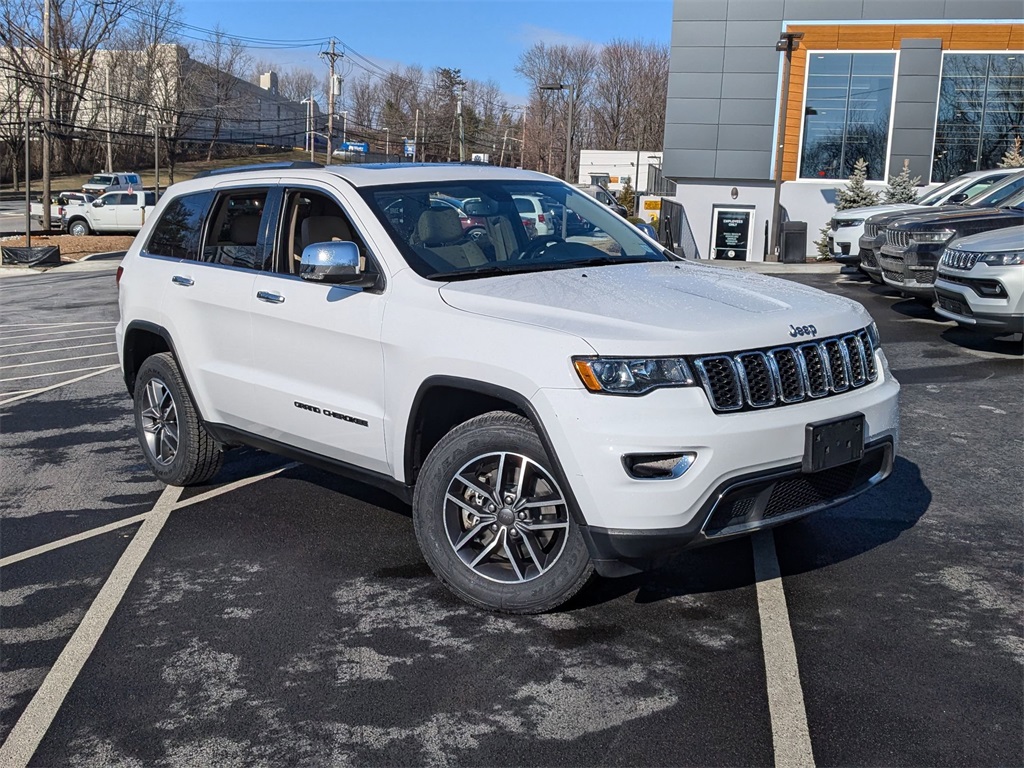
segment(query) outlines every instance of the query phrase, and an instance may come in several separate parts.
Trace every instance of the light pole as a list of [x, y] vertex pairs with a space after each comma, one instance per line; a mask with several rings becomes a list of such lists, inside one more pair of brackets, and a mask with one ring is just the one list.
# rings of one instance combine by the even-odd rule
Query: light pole
[[384, 129], [386, 137], [385, 148], [385, 154], [386, 160], [389, 156], [390, 152], [390, 135], [389, 128], [385, 127]]
[[569, 94], [569, 99], [567, 121], [566, 154], [564, 180], [568, 183], [572, 183], [570, 178], [571, 170], [572, 142], [573, 103], [574, 89], [573, 84], [552, 83], [538, 86], [540, 90], [551, 90], [555, 91], [568, 90]]
[[345, 110], [340, 113], [342, 117], [342, 144], [347, 143], [346, 133], [347, 125], [347, 120], [348, 112], [349, 111]]
[[154, 124], [154, 138], [155, 142], [154, 147], [155, 173], [155, 193], [156, 199], [159, 199], [160, 193], [160, 167], [159, 144], [160, 137], [159, 134], [160, 129], [167, 129], [174, 126], [158, 122]]
[[781, 215], [780, 198], [782, 181], [781, 176], [786, 127], [790, 72], [793, 51], [799, 48], [799, 42], [804, 36], [804, 32], [783, 32], [776, 43], [776, 50], [785, 53], [779, 121], [774, 174], [774, 191], [772, 213], [772, 224], [770, 236], [769, 259], [780, 261], [780, 255], [777, 251], [778, 247], [778, 238], [781, 227], [780, 219]]
[[312, 113], [313, 99], [312, 94], [309, 98], [301, 101], [300, 104], [307, 105], [306, 116], [306, 143], [308, 143], [309, 147], [311, 161], [315, 162], [314, 145], [314, 137], [312, 129]]

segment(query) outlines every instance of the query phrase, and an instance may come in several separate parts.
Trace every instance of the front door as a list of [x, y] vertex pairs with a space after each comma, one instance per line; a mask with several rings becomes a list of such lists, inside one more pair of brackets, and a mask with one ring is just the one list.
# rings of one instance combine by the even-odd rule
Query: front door
[[380, 335], [387, 294], [378, 291], [308, 282], [298, 276], [298, 260], [303, 248], [312, 242], [340, 240], [355, 241], [373, 269], [374, 261], [346, 209], [347, 205], [337, 190], [286, 187], [275, 243], [275, 271], [260, 273], [253, 286], [251, 305], [255, 374], [253, 378], [260, 423], [251, 425], [254, 431], [276, 441], [380, 473], [390, 473], [384, 446], [384, 361]]
[[139, 203], [142, 196], [134, 193], [120, 193], [117, 205], [114, 206], [116, 226], [117, 231], [128, 232], [136, 232], [141, 229], [143, 222], [143, 209]]

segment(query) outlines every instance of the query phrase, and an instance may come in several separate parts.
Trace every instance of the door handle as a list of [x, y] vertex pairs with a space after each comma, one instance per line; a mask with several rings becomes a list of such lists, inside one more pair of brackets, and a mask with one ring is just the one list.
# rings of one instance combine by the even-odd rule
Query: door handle
[[275, 304], [280, 304], [285, 301], [285, 297], [277, 293], [265, 291], [258, 291], [256, 295], [257, 298], [262, 301]]
[[176, 275], [172, 277], [172, 283], [181, 286], [188, 287], [194, 285], [194, 280], [188, 277]]

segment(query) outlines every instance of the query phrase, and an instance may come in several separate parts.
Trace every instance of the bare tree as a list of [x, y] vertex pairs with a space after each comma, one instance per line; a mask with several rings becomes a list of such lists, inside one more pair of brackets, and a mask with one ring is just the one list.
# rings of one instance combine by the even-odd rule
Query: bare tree
[[229, 37], [218, 25], [195, 57], [202, 69], [197, 74], [198, 84], [202, 87], [205, 73], [205, 91], [209, 102], [202, 108], [210, 115], [207, 121], [211, 127], [207, 152], [207, 160], [212, 159], [215, 147], [220, 137], [226, 119], [242, 116], [247, 105], [239, 94], [238, 83], [251, 68], [251, 63], [245, 48], [240, 41]]

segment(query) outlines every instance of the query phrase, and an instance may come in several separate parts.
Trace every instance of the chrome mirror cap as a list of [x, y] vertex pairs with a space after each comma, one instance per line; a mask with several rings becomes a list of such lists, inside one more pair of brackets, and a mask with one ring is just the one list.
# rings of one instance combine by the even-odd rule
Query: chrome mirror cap
[[361, 273], [359, 251], [355, 243], [347, 241], [336, 241], [310, 244], [304, 248], [301, 257], [299, 276], [306, 280], [329, 283], [348, 283], [359, 277]]

